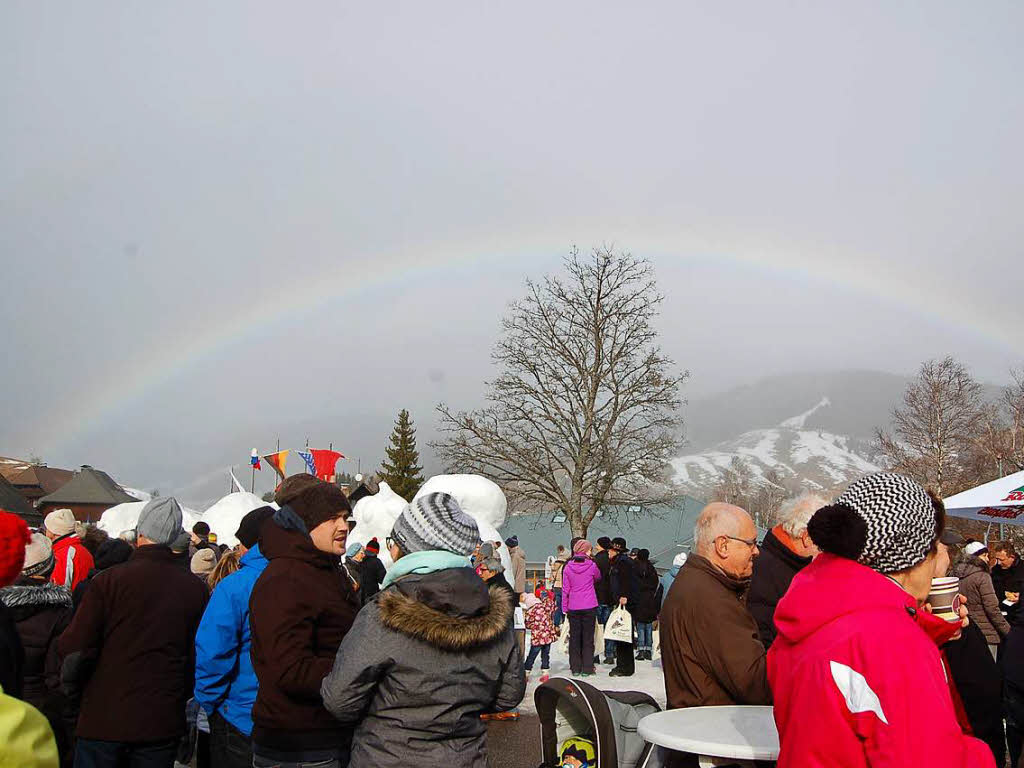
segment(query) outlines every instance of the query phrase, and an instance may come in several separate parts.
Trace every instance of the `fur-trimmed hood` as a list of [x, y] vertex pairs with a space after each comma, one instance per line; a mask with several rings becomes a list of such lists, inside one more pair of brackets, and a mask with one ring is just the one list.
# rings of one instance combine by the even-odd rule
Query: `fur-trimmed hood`
[[511, 625], [515, 603], [508, 591], [497, 587], [489, 587], [469, 568], [452, 568], [424, 575], [414, 575], [403, 578], [378, 596], [378, 607], [381, 621], [385, 627], [426, 642], [445, 651], [462, 651], [491, 643], [501, 637]]
[[67, 587], [49, 582], [40, 582], [32, 583], [22, 580], [17, 584], [0, 589], [0, 599], [6, 607], [20, 614], [22, 609], [28, 609], [28, 614], [40, 609], [49, 607], [72, 608], [72, 596], [70, 591]]

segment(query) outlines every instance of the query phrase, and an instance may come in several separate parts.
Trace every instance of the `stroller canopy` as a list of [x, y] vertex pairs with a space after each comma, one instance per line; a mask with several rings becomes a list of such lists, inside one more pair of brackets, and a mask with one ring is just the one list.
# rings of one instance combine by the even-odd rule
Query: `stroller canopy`
[[563, 677], [554, 677], [537, 688], [534, 699], [542, 729], [542, 758], [544, 766], [556, 766], [559, 759], [558, 746], [565, 740], [574, 736], [592, 738], [595, 744], [597, 767], [602, 768], [636, 768], [647, 765], [653, 748], [637, 734], [637, 724], [644, 716], [660, 711], [660, 706], [650, 695], [640, 692], [601, 691], [588, 683]]

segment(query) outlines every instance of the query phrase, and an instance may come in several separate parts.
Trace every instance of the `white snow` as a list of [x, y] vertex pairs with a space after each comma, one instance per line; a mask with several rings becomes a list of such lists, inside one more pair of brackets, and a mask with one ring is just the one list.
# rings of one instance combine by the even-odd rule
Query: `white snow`
[[849, 449], [847, 437], [820, 431], [802, 430], [797, 433], [792, 452], [792, 459], [799, 464], [805, 463], [813, 459], [823, 460], [820, 465], [838, 482], [847, 481], [851, 473], [856, 474], [876, 472], [881, 469]]
[[823, 397], [820, 402], [810, 409], [799, 415], [785, 420], [779, 426], [786, 428], [803, 429], [807, 419], [820, 409], [830, 406], [831, 403], [828, 397]]
[[[112, 537], [118, 537], [124, 532], [134, 530], [137, 526], [139, 517], [147, 501], [122, 503], [104, 511], [96, 526]], [[183, 528], [189, 531], [202, 515], [196, 511], [182, 506]]]
[[[614, 667], [601, 664], [595, 666], [595, 676], [581, 679], [601, 690], [638, 691], [647, 693], [653, 697], [664, 710], [667, 700], [661, 658], [656, 654], [653, 661], [635, 661], [635, 675], [628, 677], [610, 677], [609, 673]], [[519, 708], [521, 712], [536, 712], [533, 695], [539, 685], [540, 672], [540, 657], [538, 657], [531, 672], [526, 694]], [[567, 656], [559, 652], [557, 643], [551, 646], [551, 667], [549, 671], [550, 676], [572, 677]], [[529, 651], [529, 633], [527, 639], [527, 654]]]
[[[441, 492], [447, 493], [454, 497], [463, 511], [476, 520], [482, 541], [504, 541], [498, 529], [505, 521], [507, 513], [507, 499], [499, 486], [489, 479], [479, 475], [437, 475], [427, 480], [417, 493], [415, 499], [428, 493]], [[507, 548], [504, 543], [498, 551], [506, 573], [511, 574], [511, 562]]]
[[[260, 497], [248, 492], [241, 491], [228, 494], [216, 502], [203, 513], [202, 520], [210, 526], [211, 531], [217, 535], [217, 543], [233, 547], [239, 544], [235, 534], [242, 519], [246, 514], [254, 509], [264, 506], [269, 506], [277, 508], [277, 504], [264, 502]], [[191, 525], [187, 528], [191, 532]]]
[[152, 494], [141, 490], [128, 487], [122, 485], [121, 488], [129, 495], [141, 501], [146, 502], [150, 501], [152, 498]]
[[364, 545], [373, 538], [377, 538], [381, 548], [379, 556], [385, 567], [389, 567], [392, 563], [385, 541], [392, 531], [394, 523], [408, 502], [392, 490], [386, 482], [380, 482], [378, 493], [358, 500], [353, 509], [353, 518], [357, 524], [347, 542]]

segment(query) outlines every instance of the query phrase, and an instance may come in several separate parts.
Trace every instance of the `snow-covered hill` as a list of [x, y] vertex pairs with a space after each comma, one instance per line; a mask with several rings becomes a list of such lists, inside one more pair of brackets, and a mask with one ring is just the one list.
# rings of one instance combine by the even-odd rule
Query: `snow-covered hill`
[[677, 458], [672, 462], [677, 480], [688, 493], [704, 494], [721, 482], [736, 458], [744, 463], [757, 482], [769, 482], [768, 475], [772, 470], [787, 488], [801, 487], [810, 490], [829, 490], [844, 485], [863, 474], [880, 470], [874, 462], [868, 441], [805, 426], [809, 419], [833, 404], [828, 397], [822, 397], [817, 405], [798, 415], [784, 420], [776, 427], [748, 431], [702, 452]]

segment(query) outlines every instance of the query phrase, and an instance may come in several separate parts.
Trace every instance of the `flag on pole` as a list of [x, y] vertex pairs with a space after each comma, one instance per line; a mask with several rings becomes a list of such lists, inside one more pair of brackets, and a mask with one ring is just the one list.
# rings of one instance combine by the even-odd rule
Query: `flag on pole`
[[269, 465], [279, 474], [283, 480], [286, 476], [286, 467], [289, 450], [282, 450], [275, 453], [263, 456]]
[[297, 451], [298, 455], [302, 458], [306, 465], [307, 469], [310, 474], [316, 474], [314, 462], [312, 453], [305, 451]]
[[314, 449], [312, 453], [314, 464], [314, 474], [320, 479], [326, 482], [334, 482], [335, 472], [335, 466], [338, 460], [345, 457], [341, 453], [332, 450]]
[[260, 458], [258, 452], [256, 448], [253, 448], [251, 454], [251, 465], [254, 470], [261, 470]]

